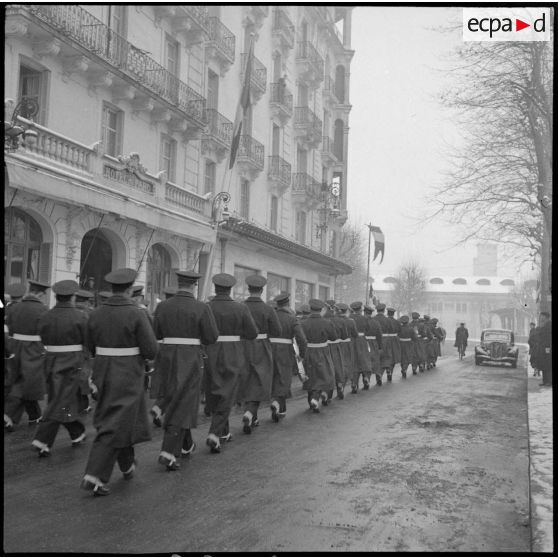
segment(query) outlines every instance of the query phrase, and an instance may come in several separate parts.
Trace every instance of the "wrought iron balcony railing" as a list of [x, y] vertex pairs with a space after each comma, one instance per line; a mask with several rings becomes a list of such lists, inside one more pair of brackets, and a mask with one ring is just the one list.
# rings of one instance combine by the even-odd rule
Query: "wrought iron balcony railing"
[[270, 103], [276, 103], [282, 107], [290, 114], [292, 114], [293, 108], [293, 96], [288, 90], [284, 84], [279, 82], [277, 83], [270, 83]]
[[308, 41], [300, 41], [297, 46], [297, 59], [306, 60], [310, 63], [314, 71], [316, 81], [322, 81], [324, 77], [324, 61], [314, 46]]
[[134, 46], [84, 9], [77, 5], [49, 4], [23, 6], [30, 13], [38, 19], [84, 48], [88, 51], [139, 83], [152, 93], [160, 97], [202, 125], [204, 117], [205, 99], [191, 88], [150, 57], [142, 50]]
[[292, 179], [293, 177], [292, 185], [293, 193], [305, 195], [308, 199], [317, 202], [321, 201], [319, 197], [320, 193], [321, 183], [305, 172], [293, 173]]
[[235, 36], [221, 21], [218, 17], [210, 17], [208, 21], [209, 39], [215, 43], [219, 51], [228, 59], [233, 62], [235, 58]]
[[206, 109], [206, 119], [208, 123], [207, 133], [206, 135], [216, 138], [229, 147], [230, 147], [232, 140], [233, 123], [214, 109]]
[[[252, 86], [260, 92], [260, 94], [266, 91], [267, 73], [267, 69], [254, 55], [252, 63], [252, 71], [251, 82]], [[241, 56], [242, 77], [244, 77], [244, 73], [246, 68], [247, 58], [248, 54], [244, 52]]]
[[276, 155], [268, 157], [269, 162], [268, 175], [269, 177], [278, 181], [285, 188], [289, 186], [291, 181], [291, 164], [289, 163], [281, 157]]
[[273, 21], [272, 26], [272, 31], [286, 30], [290, 34], [294, 34], [295, 28], [291, 20], [283, 8], [276, 6], [274, 9]]
[[322, 129], [322, 120], [317, 117], [309, 107], [295, 107], [294, 124], [296, 128], [304, 128], [315, 133], [319, 133], [321, 137]]
[[209, 26], [209, 10], [207, 6], [203, 5], [195, 5], [183, 4], [179, 7], [201, 28], [207, 30]]
[[240, 139], [237, 159], [240, 164], [242, 159], [261, 171], [264, 166], [264, 145], [248, 135], [241, 135]]

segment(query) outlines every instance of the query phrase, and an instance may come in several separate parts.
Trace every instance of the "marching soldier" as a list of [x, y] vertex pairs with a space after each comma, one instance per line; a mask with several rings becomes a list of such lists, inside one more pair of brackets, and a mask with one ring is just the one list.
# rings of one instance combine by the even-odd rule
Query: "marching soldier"
[[428, 356], [427, 347], [430, 340], [432, 336], [429, 330], [426, 325], [426, 321], [430, 317], [427, 315], [423, 315], [423, 317], [418, 319], [419, 325], [419, 344], [422, 348], [422, 351], [419, 356], [423, 359], [419, 365], [419, 371], [424, 372], [427, 368]]
[[347, 340], [350, 344], [350, 339], [347, 328], [347, 320], [341, 315], [342, 311], [338, 310], [338, 306], [335, 303], [330, 307], [332, 316], [329, 318], [335, 329], [337, 338], [336, 341], [330, 344], [330, 348], [334, 369], [337, 394], [337, 399], [344, 399], [344, 388], [347, 382], [347, 379], [352, 377], [351, 367], [352, 361], [350, 358], [350, 351], [348, 354], [346, 348], [348, 347]]
[[323, 317], [325, 310], [325, 304], [319, 299], [310, 299], [309, 304], [311, 312], [308, 318], [301, 324], [307, 340], [307, 345], [304, 364], [308, 379], [303, 388], [308, 391], [308, 399], [310, 408], [314, 413], [319, 413], [319, 402], [320, 396], [325, 407], [328, 403], [328, 392], [335, 387], [335, 379], [329, 346], [329, 342], [336, 340], [336, 334], [332, 324]]
[[78, 290], [75, 294], [75, 308], [84, 312], [88, 315], [94, 308], [92, 304], [94, 294], [89, 291], [83, 290]]
[[382, 378], [384, 371], [387, 373], [387, 379], [390, 383], [395, 358], [394, 349], [394, 339], [397, 335], [397, 333], [393, 332], [391, 324], [387, 317], [383, 314], [387, 305], [380, 303], [376, 306], [377, 312], [375, 319], [380, 325], [382, 332], [382, 348], [380, 356], [380, 378], [377, 377], [377, 385], [382, 386]]
[[381, 379], [380, 356], [382, 348], [382, 332], [381, 327], [377, 321], [372, 317], [373, 311], [372, 306], [364, 305], [364, 313], [367, 320], [366, 334], [365, 336], [369, 345], [372, 368], [372, 373], [376, 375], [376, 380]]
[[164, 436], [159, 461], [169, 471], [180, 469], [176, 457], [190, 455], [196, 447], [191, 434], [191, 429], [196, 427], [199, 406], [201, 377], [201, 345], [210, 345], [216, 342], [219, 333], [210, 306], [194, 299], [194, 289], [201, 275], [193, 271], [175, 271], [178, 278], [178, 290], [173, 299], [161, 302], [157, 307], [154, 318], [154, 328], [156, 337], [162, 341], [157, 359], [157, 367], [163, 377], [159, 391], [165, 411], [164, 426]]
[[300, 319], [301, 321], [307, 319], [309, 316], [311, 312], [310, 306], [307, 304], [303, 304], [300, 309], [301, 315]]
[[366, 338], [367, 320], [362, 313], [362, 302], [357, 301], [350, 304], [350, 308], [352, 312], [351, 317], [354, 321], [356, 325], [358, 336], [355, 340], [353, 345], [354, 357], [354, 364], [352, 380], [352, 393], [357, 393], [359, 385], [360, 376], [362, 375], [363, 385], [363, 390], [369, 390], [369, 379], [371, 374], [372, 366], [369, 347]]
[[30, 425], [38, 423], [41, 417], [41, 409], [38, 402], [43, 399], [46, 389], [44, 371], [44, 347], [38, 332], [39, 319], [49, 310], [45, 304], [46, 298], [46, 291], [51, 287], [46, 283], [29, 279], [28, 294], [8, 312], [6, 324], [8, 328], [8, 333], [12, 338], [12, 350], [14, 354], [12, 365], [12, 387], [5, 405], [4, 424], [7, 431], [12, 431], [14, 424], [18, 423], [25, 409], [28, 415]]
[[293, 314], [289, 307], [290, 294], [283, 291], [273, 299], [277, 305], [276, 314], [281, 327], [281, 335], [277, 337], [270, 337], [273, 359], [273, 377], [271, 395], [272, 401], [271, 405], [272, 421], [277, 422], [286, 415], [286, 399], [291, 397], [291, 385], [293, 373], [297, 368], [296, 356], [293, 343], [294, 338], [297, 344], [300, 358], [304, 359], [306, 350], [307, 340], [298, 319]]
[[424, 346], [421, 340], [421, 337], [423, 333], [423, 327], [419, 320], [420, 320], [420, 314], [416, 312], [411, 313], [412, 320], [410, 323], [410, 327], [412, 327], [416, 334], [416, 340], [413, 341], [413, 349], [414, 347], [413, 357], [411, 362], [413, 375], [417, 375], [417, 368], [420, 372], [424, 372], [424, 367], [423, 363], [426, 359]]
[[8, 316], [22, 299], [26, 292], [26, 287], [20, 283], [18, 284], [11, 284], [6, 287], [6, 295], [8, 295], [10, 299], [5, 306], [4, 317], [5, 365], [4, 390], [4, 400], [5, 402], [10, 391], [14, 379], [13, 376], [13, 362], [14, 358], [13, 351], [13, 339], [9, 335], [7, 323]]
[[106, 303], [112, 295], [112, 292], [110, 291], [103, 290], [98, 293], [98, 302], [97, 306], [99, 306]]
[[433, 339], [435, 349], [433, 357], [433, 367], [436, 367], [438, 357], [441, 356], [441, 343], [444, 337], [442, 330], [438, 325], [438, 318], [431, 318], [432, 328], [432, 333], [434, 337], [434, 341]]
[[144, 388], [145, 359], [153, 359], [158, 351], [158, 344], [149, 321], [144, 313], [131, 298], [132, 287], [137, 274], [132, 268], [114, 270], [105, 276], [105, 280], [112, 285], [112, 295], [107, 302], [92, 312], [88, 324], [88, 339], [90, 352], [95, 356], [92, 380], [98, 391], [98, 398], [93, 420], [97, 433], [90, 452], [81, 487], [97, 496], [107, 495], [111, 492], [107, 486], [116, 461], [126, 481], [133, 477], [136, 464], [134, 452], [134, 445], [151, 439]]
[[236, 282], [235, 276], [225, 273], [221, 273], [213, 276], [212, 281], [215, 286], [215, 297], [208, 303], [213, 312], [219, 332], [219, 336], [216, 343], [207, 346], [206, 351], [208, 357], [206, 402], [212, 418], [208, 436], [206, 442], [210, 449], [211, 453], [220, 453], [221, 449], [220, 439], [230, 441], [231, 435], [229, 429], [229, 415], [235, 402], [241, 376], [246, 372], [247, 364], [244, 347], [244, 340], [255, 340], [259, 332], [247, 306], [233, 300], [230, 295], [231, 289]]
[[[428, 370], [432, 368], [432, 362], [434, 354], [434, 350], [433, 341], [434, 336], [431, 330], [430, 317], [429, 315], [423, 315], [423, 335], [421, 339], [424, 345], [425, 351], [426, 359], [424, 363], [425, 369]], [[419, 322], [421, 321], [419, 318]]]
[[350, 311], [349, 306], [344, 303], [338, 303], [336, 306], [336, 313], [338, 317], [342, 322], [344, 331], [346, 332], [346, 337], [342, 339], [340, 345], [342, 356], [342, 360], [344, 372], [345, 383], [350, 380], [352, 383], [354, 366], [354, 352], [353, 347], [358, 337], [358, 331], [355, 322], [348, 315]]
[[[392, 377], [395, 365], [401, 362], [401, 349], [399, 341], [399, 335], [401, 328], [401, 324], [399, 320], [395, 319], [394, 315], [395, 313], [395, 309], [390, 307], [386, 309], [388, 314], [387, 319], [389, 320], [391, 327], [392, 340], [393, 356], [393, 360], [391, 368], [391, 372], [388, 376], [388, 382], [392, 382]], [[395, 333], [395, 336], [392, 335]]]
[[[86, 413], [91, 410], [91, 406], [89, 397], [91, 392], [90, 383], [89, 385], [92, 368], [92, 360], [86, 352], [84, 355], [84, 362], [80, 374], [79, 390], [80, 396], [80, 413]], [[83, 290], [78, 290], [75, 294], [75, 308], [81, 311], [89, 318], [90, 313], [94, 308], [92, 303], [95, 295], [89, 291]]]
[[78, 283], [72, 280], [63, 280], [54, 284], [52, 289], [56, 296], [56, 305], [39, 318], [38, 331], [46, 350], [45, 370], [48, 389], [48, 404], [44, 412], [43, 418], [37, 429], [32, 445], [38, 452], [39, 457], [48, 457], [61, 424], [66, 428], [70, 436], [72, 446], [78, 446], [85, 438], [85, 427], [79, 419], [80, 407], [80, 391], [81, 371], [84, 365], [84, 353], [87, 349], [87, 316], [72, 304], [73, 295], [80, 289]]
[[244, 434], [250, 434], [253, 427], [259, 426], [258, 413], [260, 402], [270, 400], [273, 375], [273, 361], [272, 350], [269, 337], [278, 338], [281, 334], [281, 326], [273, 308], [262, 300], [261, 295], [264, 287], [267, 282], [266, 278], [260, 275], [250, 275], [245, 279], [249, 292], [249, 296], [244, 302], [251, 314], [258, 329], [258, 334], [255, 340], [245, 342], [245, 346], [248, 368], [248, 373], [242, 382], [239, 391], [239, 399], [244, 401], [243, 430]]
[[406, 378], [409, 364], [411, 364], [413, 372], [416, 376], [416, 364], [414, 364], [415, 353], [414, 346], [418, 338], [416, 331], [409, 323], [409, 316], [405, 315], [400, 318], [401, 328], [398, 335], [401, 349], [401, 373], [403, 378]]

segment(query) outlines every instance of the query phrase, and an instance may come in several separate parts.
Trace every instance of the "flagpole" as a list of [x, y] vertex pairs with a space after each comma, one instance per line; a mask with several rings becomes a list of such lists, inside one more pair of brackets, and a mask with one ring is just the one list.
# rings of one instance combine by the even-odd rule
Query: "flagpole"
[[368, 224], [364, 226], [367, 226], [369, 230], [368, 249], [367, 271], [366, 284], [366, 289], [365, 298], [366, 304], [369, 304], [369, 290], [370, 268], [370, 259], [371, 243], [372, 227], [371, 223]]

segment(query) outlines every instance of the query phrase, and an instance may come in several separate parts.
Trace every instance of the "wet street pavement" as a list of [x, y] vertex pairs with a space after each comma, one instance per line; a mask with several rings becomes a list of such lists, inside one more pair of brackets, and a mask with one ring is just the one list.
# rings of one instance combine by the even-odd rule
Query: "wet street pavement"
[[403, 380], [397, 372], [392, 383], [337, 400], [317, 414], [310, 413], [296, 377], [287, 417], [281, 424], [272, 424], [267, 407], [260, 412], [260, 426], [249, 437], [241, 432], [241, 412], [236, 410], [231, 421], [233, 439], [220, 455], [210, 455], [204, 443], [208, 426], [205, 417], [193, 435], [199, 447], [193, 457], [182, 460], [182, 470], [168, 474], [156, 461], [163, 433], [154, 428], [153, 441], [137, 446], [139, 465], [135, 479], [126, 482], [116, 468], [110, 483], [112, 494], [102, 499], [78, 489], [93, 435], [90, 416], [87, 420], [89, 437], [84, 447], [71, 449], [66, 431], [61, 430], [50, 458], [39, 460], [31, 449], [32, 429], [23, 424], [4, 438], [4, 553], [68, 552], [73, 553], [272, 552], [530, 552], [528, 431], [527, 426], [527, 376], [525, 368], [475, 367], [470, 354], [460, 362], [447, 345], [444, 350], [452, 354], [440, 360], [437, 368]]

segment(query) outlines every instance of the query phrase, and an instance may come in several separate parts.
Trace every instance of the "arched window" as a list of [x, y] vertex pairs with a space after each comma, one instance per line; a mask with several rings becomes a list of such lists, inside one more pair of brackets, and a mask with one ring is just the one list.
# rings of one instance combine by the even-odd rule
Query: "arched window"
[[335, 95], [340, 104], [344, 104], [345, 100], [345, 70], [344, 66], [340, 65], [336, 67], [335, 82]]
[[340, 119], [335, 120], [334, 137], [334, 147], [333, 151], [335, 156], [339, 162], [342, 162], [344, 158], [344, 122]]
[[467, 281], [463, 278], [457, 278], [453, 280], [452, 283], [458, 285], [466, 285], [467, 283]]
[[483, 278], [476, 281], [476, 284], [481, 285], [491, 285], [491, 284], [490, 280], [486, 279]]
[[80, 268], [81, 272], [80, 281], [80, 285], [84, 288], [96, 294], [100, 291], [105, 290], [111, 290], [110, 284], [106, 282], [104, 278], [113, 268], [113, 252], [111, 244], [101, 229], [94, 229], [87, 232], [82, 239], [81, 247]]
[[444, 282], [444, 280], [442, 278], [437, 277], [430, 279], [429, 283], [430, 282], [432, 284], [443, 284]]
[[390, 276], [383, 278], [383, 282], [386, 283], [392, 284], [397, 282], [396, 278], [391, 276]]
[[8, 208], [5, 213], [5, 241], [4, 256], [5, 284], [16, 283], [24, 283], [29, 279], [49, 281], [48, 271], [50, 244], [43, 244], [42, 232], [40, 226], [29, 214], [16, 208]]
[[170, 285], [171, 265], [171, 257], [167, 250], [160, 244], [154, 244], [148, 252], [147, 261], [147, 273], [146, 298], [145, 302], [151, 310], [156, 306], [156, 299], [164, 300], [163, 289]]
[[515, 284], [515, 282], [511, 279], [505, 279], [500, 282], [500, 285], [505, 286], [514, 286]]

